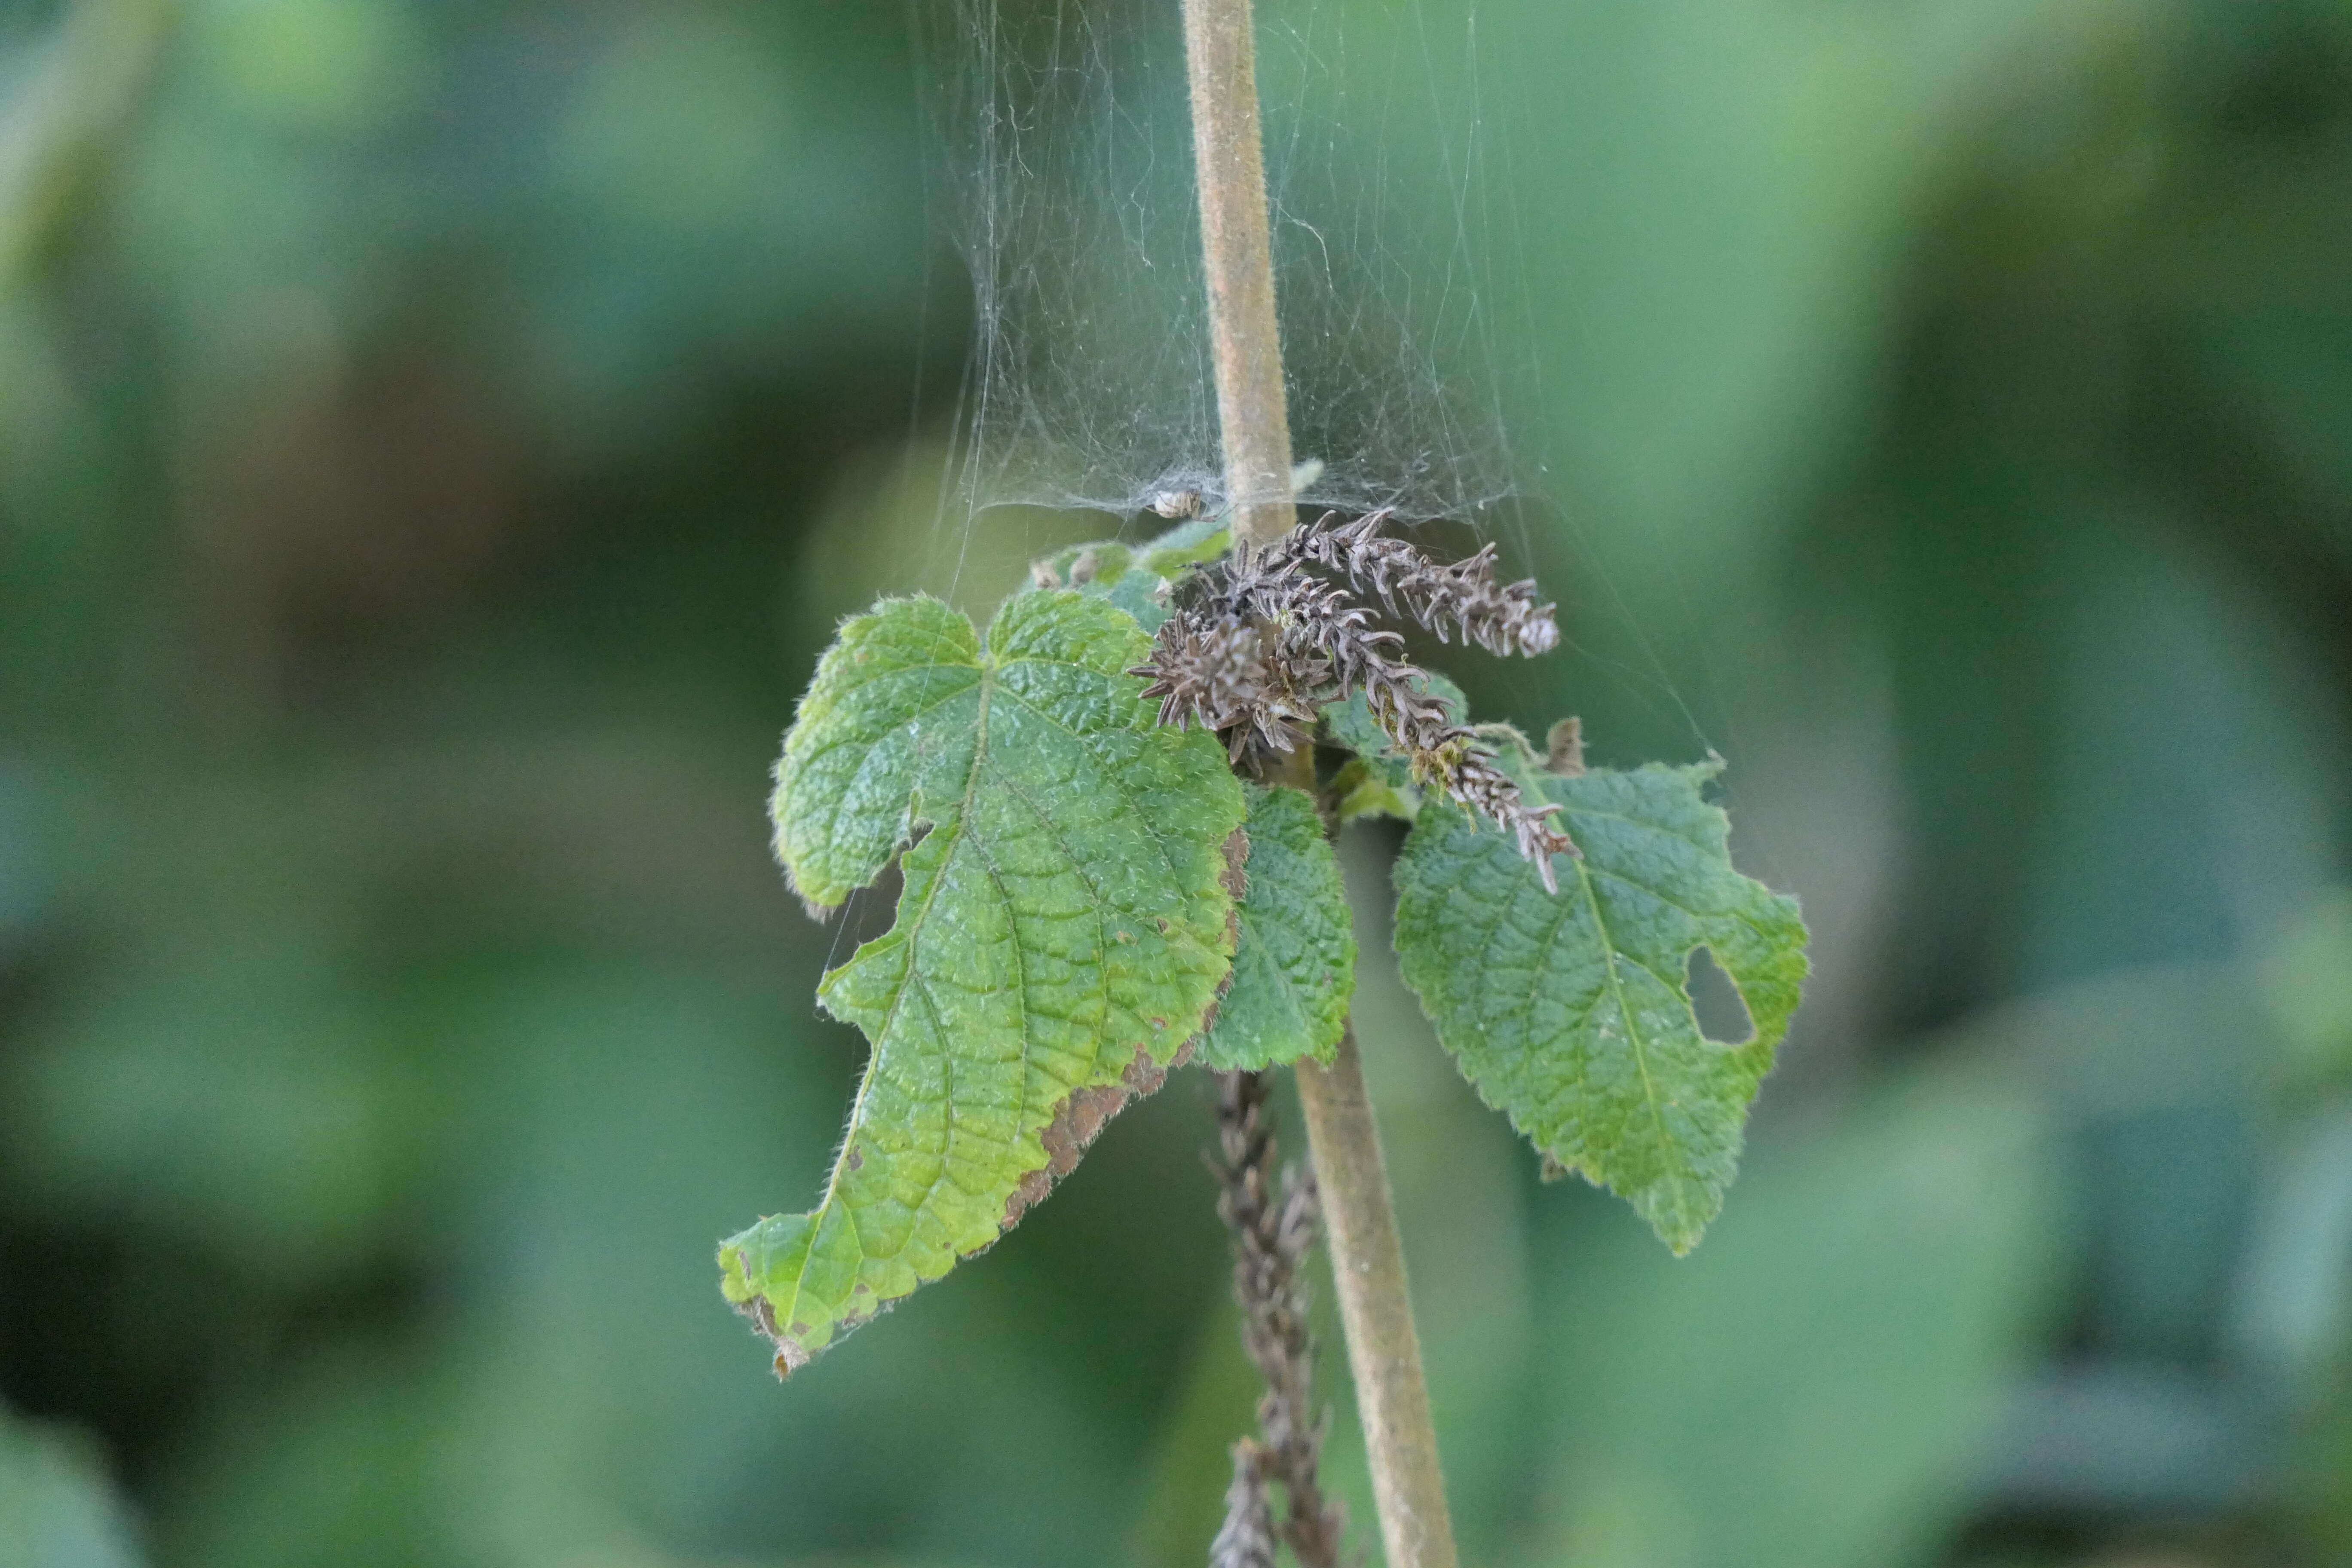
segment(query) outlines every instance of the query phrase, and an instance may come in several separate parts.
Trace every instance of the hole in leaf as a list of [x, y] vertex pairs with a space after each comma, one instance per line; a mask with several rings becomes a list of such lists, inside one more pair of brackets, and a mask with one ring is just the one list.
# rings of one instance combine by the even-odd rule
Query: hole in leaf
[[845, 917], [837, 927], [827, 961], [828, 968], [843, 960], [859, 946], [886, 933], [894, 922], [903, 879], [898, 859], [895, 857], [871, 885], [852, 891], [845, 905]]
[[1714, 961], [1709, 949], [1703, 945], [1692, 950], [1686, 963], [1685, 989], [1703, 1036], [1712, 1042], [1727, 1046], [1742, 1046], [1754, 1038], [1754, 1024], [1730, 976]]

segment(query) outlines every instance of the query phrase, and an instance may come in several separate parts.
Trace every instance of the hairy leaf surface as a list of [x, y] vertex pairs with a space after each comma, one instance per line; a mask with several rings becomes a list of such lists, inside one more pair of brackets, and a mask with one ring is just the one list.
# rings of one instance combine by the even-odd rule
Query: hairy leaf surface
[[1338, 1046], [1352, 995], [1357, 948], [1339, 866], [1310, 797], [1296, 789], [1247, 787], [1249, 857], [1232, 980], [1199, 1055], [1204, 1066], [1251, 1070], [1294, 1062], [1306, 1054], [1329, 1062]]
[[[1736, 1168], [1746, 1113], [1797, 1004], [1807, 964], [1798, 905], [1732, 868], [1726, 816], [1700, 793], [1719, 764], [1681, 768], [1653, 764], [1630, 773], [1592, 772], [1568, 778], [1525, 770], [1523, 787], [1563, 806], [1561, 820], [1583, 855], [1555, 858], [1561, 892], [1549, 895], [1510, 841], [1438, 797], [1424, 802], [1398, 863], [1396, 941], [1402, 972], [1470, 1080], [1549, 1156], [1625, 1197], [1677, 1254], [1688, 1251], [1717, 1212]], [[1705, 1038], [1685, 986], [1687, 960], [1702, 944], [1737, 986], [1753, 1024], [1752, 1039], [1734, 1047]]]
[[1236, 933], [1229, 861], [1238, 860], [1244, 798], [1211, 735], [1160, 728], [1127, 668], [1144, 658], [1149, 641], [1128, 614], [1076, 592], [1034, 592], [1008, 600], [982, 644], [965, 616], [931, 598], [887, 601], [845, 624], [803, 702], [779, 765], [774, 810], [778, 854], [804, 897], [822, 906], [872, 880], [902, 848], [903, 884], [893, 926], [824, 979], [820, 1002], [866, 1032], [872, 1047], [847, 1133], [822, 1202], [812, 1213], [763, 1219], [720, 1248], [725, 1292], [776, 1340], [780, 1372], [796, 1367], [844, 1331], [992, 1242], [1074, 1164], [1087, 1141], [1131, 1093], [1149, 1091], [1195, 1032], [1229, 967]]

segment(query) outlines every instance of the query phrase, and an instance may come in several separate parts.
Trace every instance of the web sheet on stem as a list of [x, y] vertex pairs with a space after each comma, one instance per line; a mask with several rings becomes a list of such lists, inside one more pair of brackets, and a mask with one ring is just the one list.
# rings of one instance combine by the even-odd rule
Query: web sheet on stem
[[[1009, 502], [1131, 513], [1188, 491], [1216, 507], [1221, 483], [1178, 0], [916, 0], [927, 78], [936, 197], [971, 271], [978, 342], [963, 388], [950, 507], [968, 516]], [[1300, 499], [1351, 511], [1388, 505], [1404, 519], [1477, 519], [1517, 485], [1507, 407], [1517, 374], [1502, 352], [1510, 300], [1495, 281], [1485, 120], [1479, 96], [1478, 0], [1258, 0], [1259, 72], [1293, 446], [1310, 474]]]
[[[1460, 552], [1499, 538], [1514, 571], [1538, 571], [1562, 605], [1563, 660], [1540, 673], [1503, 677], [1503, 710], [1549, 710], [1570, 665], [1697, 758], [1717, 750], [1605, 563], [1576, 500], [1546, 476], [1541, 359], [1548, 337], [1535, 292], [1578, 286], [1531, 249], [1514, 189], [1548, 159], [1576, 156], [1538, 107], [1553, 85], [1532, 79], [1513, 42], [1528, 12], [1557, 0], [1255, 0], [1272, 234], [1294, 452], [1308, 473], [1300, 500], [1351, 515], [1383, 509], [1408, 525], [1446, 518], [1468, 526], [1440, 547]], [[1135, 537], [1166, 527], [1150, 510], [1187, 495], [1220, 510], [1221, 462], [1203, 293], [1180, 0], [909, 0], [919, 36], [934, 220], [954, 239], [971, 279], [974, 330], [929, 552], [958, 578], [981, 531], [1053, 534], [1034, 507], [1109, 512]], [[1121, 526], [1093, 520], [1066, 538], [1103, 537]], [[1620, 725], [1602, 726], [1604, 756], [1627, 741]]]

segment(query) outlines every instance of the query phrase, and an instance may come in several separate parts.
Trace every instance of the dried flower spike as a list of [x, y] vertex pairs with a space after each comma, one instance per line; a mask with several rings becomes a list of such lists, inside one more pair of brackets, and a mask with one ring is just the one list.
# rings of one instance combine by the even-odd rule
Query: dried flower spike
[[1237, 1440], [1232, 1450], [1234, 1475], [1225, 1498], [1226, 1517], [1211, 1546], [1210, 1568], [1277, 1568], [1278, 1546], [1272, 1517], [1271, 1499], [1261, 1452], [1255, 1443], [1246, 1437]]
[[1185, 577], [1176, 594], [1178, 607], [1159, 633], [1151, 659], [1130, 672], [1149, 679], [1146, 696], [1161, 700], [1160, 722], [1185, 725], [1194, 719], [1224, 736], [1236, 764], [1252, 752], [1289, 752], [1307, 737], [1321, 705], [1360, 690], [1373, 717], [1411, 763], [1418, 780], [1511, 832], [1522, 855], [1534, 863], [1548, 890], [1558, 891], [1550, 857], [1577, 850], [1553, 820], [1558, 805], [1529, 806], [1517, 782], [1494, 763], [1495, 752], [1422, 689], [1423, 672], [1402, 658], [1404, 643], [1340, 587], [1310, 574], [1310, 565], [1347, 578], [1359, 593], [1377, 595], [1391, 614], [1405, 615], [1445, 638], [1450, 629], [1494, 654], [1531, 656], [1558, 645], [1554, 606], [1538, 602], [1532, 580], [1503, 587], [1494, 582], [1494, 547], [1451, 566], [1436, 564], [1413, 545], [1376, 533], [1387, 512], [1375, 512], [1339, 529], [1328, 516], [1261, 548], [1242, 542], [1230, 555]]
[[1325, 672], [1313, 666], [1277, 666], [1265, 658], [1260, 636], [1254, 626], [1228, 617], [1213, 620], [1179, 614], [1163, 626], [1150, 661], [1128, 671], [1150, 679], [1143, 696], [1160, 700], [1159, 722], [1186, 729], [1196, 719], [1207, 729], [1227, 736], [1231, 758], [1237, 763], [1252, 749], [1287, 752], [1311, 730], [1316, 710], [1311, 694], [1323, 682]]
[[1304, 1267], [1320, 1223], [1314, 1175], [1295, 1166], [1284, 1168], [1278, 1196], [1274, 1186], [1276, 1149], [1267, 1104], [1273, 1082], [1269, 1072], [1219, 1073], [1218, 1124], [1221, 1158], [1211, 1161], [1223, 1186], [1217, 1208], [1233, 1238], [1234, 1295], [1244, 1313], [1243, 1343], [1266, 1385], [1257, 1405], [1258, 1437], [1236, 1443], [1226, 1522], [1212, 1555], [1212, 1565], [1273, 1563], [1274, 1522], [1265, 1486], [1279, 1481], [1287, 1503], [1278, 1532], [1303, 1568], [1338, 1568], [1345, 1526], [1344, 1512], [1320, 1488], [1318, 1469], [1329, 1412], [1317, 1408], [1312, 1384], [1314, 1342], [1308, 1329], [1309, 1289]]
[[1378, 531], [1391, 513], [1384, 510], [1365, 514], [1351, 523], [1333, 527], [1337, 514], [1328, 514], [1315, 525], [1299, 527], [1276, 546], [1345, 576], [1360, 594], [1376, 595], [1391, 615], [1411, 619], [1447, 641], [1450, 631], [1501, 658], [1516, 653], [1528, 658], [1552, 650], [1559, 640], [1553, 605], [1538, 603], [1533, 578], [1506, 586], [1495, 582], [1496, 547], [1490, 542], [1471, 558], [1448, 565], [1439, 565], [1406, 541], [1381, 536]]

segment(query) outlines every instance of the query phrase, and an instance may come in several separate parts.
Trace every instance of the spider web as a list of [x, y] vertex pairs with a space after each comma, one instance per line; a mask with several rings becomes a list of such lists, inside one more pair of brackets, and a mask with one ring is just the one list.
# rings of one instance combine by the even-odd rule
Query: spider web
[[[1542, 493], [1545, 417], [1538, 320], [1516, 188], [1515, 144], [1556, 132], [1510, 37], [1523, 8], [1559, 0], [1255, 0], [1256, 54], [1277, 302], [1299, 501], [1350, 513], [1389, 508], [1402, 522], [1461, 524], [1444, 551], [1499, 537], [1514, 570], [1535, 568], [1541, 532], [1562, 607], [1563, 651], [1664, 731], [1682, 731], [1698, 757], [1717, 750], [1570, 506]], [[1029, 527], [1001, 508], [1082, 509], [1113, 514], [1123, 535], [1160, 531], [1153, 503], [1192, 493], [1213, 512], [1223, 502], [1180, 0], [910, 0], [921, 72], [929, 200], [970, 272], [974, 325], [930, 552], [957, 578], [980, 529]], [[1555, 677], [1505, 666], [1489, 676], [1546, 705]]]
[[[1180, 0], [914, 0], [924, 68], [935, 205], [948, 218], [971, 276], [977, 342], [964, 379], [950, 477], [950, 528], [1003, 504], [1094, 509], [1126, 515], [1189, 491], [1217, 508], [1223, 487], [1202, 280]], [[1450, 517], [1486, 529], [1522, 480], [1507, 410], [1523, 369], [1500, 349], [1524, 292], [1499, 285], [1493, 258], [1507, 255], [1507, 183], [1493, 176], [1480, 89], [1479, 0], [1258, 0], [1257, 34], [1276, 288], [1301, 501], [1356, 511], [1387, 505], [1409, 521]]]

